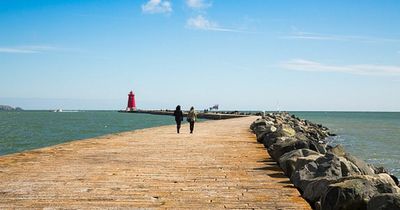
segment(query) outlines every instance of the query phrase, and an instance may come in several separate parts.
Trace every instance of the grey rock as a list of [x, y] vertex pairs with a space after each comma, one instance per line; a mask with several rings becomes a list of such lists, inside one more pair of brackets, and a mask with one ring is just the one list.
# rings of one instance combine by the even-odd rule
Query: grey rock
[[261, 127], [256, 133], [256, 137], [258, 142], [263, 143], [265, 135], [271, 133], [275, 132], [278, 129], [272, 125], [268, 125], [264, 126], [258, 126]]
[[374, 175], [375, 173], [374, 171], [367, 163], [360, 159], [348, 153], [346, 153], [344, 157], [345, 158], [354, 164], [359, 170], [363, 175]]
[[367, 175], [347, 177], [343, 180], [339, 182], [329, 185], [327, 190], [325, 192], [321, 197], [321, 205], [322, 209], [327, 210], [349, 210], [366, 209], [369, 199], [376, 195], [380, 193], [398, 193], [399, 189], [394, 183], [390, 176], [386, 174], [381, 174], [377, 175]]
[[265, 148], [269, 148], [271, 146], [275, 143], [276, 143], [279, 137], [276, 137], [275, 133], [267, 133], [266, 135], [265, 133], [262, 143], [263, 143]]
[[309, 147], [308, 142], [306, 141], [301, 141], [294, 138], [289, 138], [284, 141], [277, 141], [267, 149], [269, 151], [268, 152], [273, 159], [278, 162], [280, 157], [284, 154], [291, 151], [298, 149], [302, 149], [304, 148], [308, 149]]
[[340, 162], [341, 166], [342, 175], [343, 177], [355, 175], [363, 175], [363, 174], [355, 164], [354, 166], [354, 164], [343, 157], [339, 157]]
[[337, 145], [329, 149], [330, 152], [338, 156], [339, 157], [344, 157], [346, 153], [346, 152], [343, 146], [339, 144], [340, 145]]
[[312, 140], [309, 140], [309, 147], [310, 149], [318, 152], [322, 154], [325, 154], [327, 152], [326, 148], [326, 144], [323, 143], [319, 143]]
[[367, 205], [367, 210], [400, 210], [400, 194], [386, 193], [382, 194], [380, 194], [376, 195], [370, 199]]
[[290, 126], [285, 124], [282, 124], [278, 129], [276, 132], [281, 136], [294, 137], [296, 135], [296, 131]]
[[318, 202], [323, 194], [325, 193], [328, 188], [329, 185], [334, 183], [338, 180], [337, 179], [332, 177], [320, 177], [311, 180], [310, 179], [306, 186], [305, 184], [303, 191], [302, 189], [302, 197], [304, 198], [312, 204]]
[[257, 135], [261, 133], [266, 131], [267, 129], [265, 125], [258, 125], [254, 127], [252, 131]]
[[284, 154], [279, 158], [279, 164], [281, 168], [288, 177], [290, 177], [295, 169], [296, 167], [296, 163], [298, 159], [298, 158], [303, 157], [314, 156], [312, 160], [314, 161], [316, 159], [320, 156], [323, 156], [317, 152], [314, 151], [309, 149], [297, 149]]
[[316, 178], [321, 177], [325, 177], [328, 179], [336, 179], [342, 177], [341, 166], [339, 158], [335, 155], [331, 153], [326, 153], [325, 155], [316, 159], [315, 161], [307, 163], [304, 167], [300, 168], [294, 172], [291, 178], [292, 183], [298, 188], [304, 190], [309, 182]]
[[[334, 147], [329, 149], [329, 153], [330, 152], [340, 157], [342, 157], [344, 158], [352, 164], [347, 164], [349, 170], [350, 175], [353, 174], [352, 171], [356, 173], [354, 174], [370, 175], [376, 174], [374, 170], [374, 168], [369, 165], [364, 161], [354, 156], [349, 153], [347, 153], [342, 145], [337, 145]], [[357, 170], [353, 168], [354, 166], [358, 169]], [[345, 163], [346, 161], [345, 162], [342, 158], [342, 162]]]
[[371, 165], [371, 167], [374, 171], [375, 174], [384, 173], [389, 173], [389, 171], [385, 168], [381, 166], [377, 166]]
[[265, 125], [269, 124], [267, 120], [259, 118], [260, 119], [255, 120], [250, 126], [250, 129], [254, 131], [255, 128], [259, 126], [267, 126]]

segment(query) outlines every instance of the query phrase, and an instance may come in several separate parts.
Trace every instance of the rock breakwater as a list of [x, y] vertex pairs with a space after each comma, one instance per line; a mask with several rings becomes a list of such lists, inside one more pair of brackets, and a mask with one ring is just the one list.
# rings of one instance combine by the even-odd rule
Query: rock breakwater
[[286, 113], [270, 113], [256, 120], [250, 125], [250, 129], [256, 134], [257, 141], [263, 144], [270, 155], [277, 163], [306, 200], [316, 209], [330, 210], [343, 209], [374, 209], [378, 206], [382, 209], [400, 209], [400, 192], [399, 183], [398, 178], [388, 173], [385, 168], [371, 165], [345, 151], [342, 145], [338, 145], [334, 146], [327, 144], [327, 137], [335, 135], [330, 132], [328, 128], [297, 117]]

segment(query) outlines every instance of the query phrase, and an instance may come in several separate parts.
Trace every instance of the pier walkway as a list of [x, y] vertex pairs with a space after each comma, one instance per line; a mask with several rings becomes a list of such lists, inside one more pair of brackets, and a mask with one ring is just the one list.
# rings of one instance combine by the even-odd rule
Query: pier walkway
[[249, 132], [249, 125], [256, 117], [245, 117], [226, 120], [210, 121], [196, 124], [195, 133], [189, 135], [187, 124], [183, 124], [181, 134], [175, 134], [175, 126], [166, 126], [121, 133], [72, 142], [36, 150], [0, 157], [0, 209], [29, 208], [57, 208], [80, 209], [107, 208], [120, 209], [144, 208], [149, 209], [155, 208], [220, 209], [226, 208], [233, 209], [311, 209], [309, 205], [283, 174], [278, 166], [270, 158], [261, 144], [257, 144], [254, 135]]

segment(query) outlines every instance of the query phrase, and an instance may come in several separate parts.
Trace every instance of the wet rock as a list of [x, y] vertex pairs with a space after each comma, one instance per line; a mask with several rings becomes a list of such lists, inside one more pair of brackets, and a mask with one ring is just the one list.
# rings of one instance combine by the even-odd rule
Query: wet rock
[[400, 194], [395, 194], [383, 193], [385, 194], [380, 194], [376, 195], [370, 199], [367, 205], [367, 210], [400, 210]]

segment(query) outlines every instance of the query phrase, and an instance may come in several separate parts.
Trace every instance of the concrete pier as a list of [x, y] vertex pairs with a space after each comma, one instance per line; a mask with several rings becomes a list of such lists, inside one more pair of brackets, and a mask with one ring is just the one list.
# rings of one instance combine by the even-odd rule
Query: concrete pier
[[[223, 113], [210, 112], [206, 113], [201, 112], [199, 113], [198, 114], [198, 118], [214, 120], [229, 119], [243, 117], [247, 117], [250, 115], [247, 115], [236, 113], [231, 114]], [[173, 115], [174, 113], [174, 111], [166, 110], [136, 110], [134, 111], [120, 111], [118, 112], [127, 113], [142, 113], [146, 114], [163, 115]], [[187, 114], [187, 112], [183, 112], [184, 116], [188, 115]]]
[[181, 134], [176, 134], [175, 126], [166, 126], [121, 133], [67, 143], [45, 148], [0, 157], [0, 209], [27, 208], [57, 208], [80, 209], [108, 208], [129, 209], [133, 208], [208, 209], [254, 209], [311, 209], [309, 205], [283, 174], [280, 169], [268, 155], [263, 146], [257, 143], [254, 136], [249, 130], [249, 125], [256, 117], [244, 117], [226, 120], [209, 121], [196, 124], [194, 134], [189, 134], [188, 124], [183, 124]]

